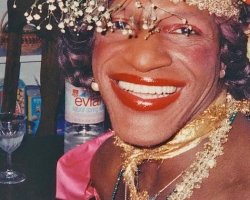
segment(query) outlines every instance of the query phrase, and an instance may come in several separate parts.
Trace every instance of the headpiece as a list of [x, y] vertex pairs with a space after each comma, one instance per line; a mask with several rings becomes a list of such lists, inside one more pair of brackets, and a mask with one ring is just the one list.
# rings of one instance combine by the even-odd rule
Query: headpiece
[[[85, 0], [87, 1], [79, 0], [49, 0], [40, 3], [40, 0], [35, 0], [35, 1], [28, 11], [25, 14], [28, 23], [34, 20], [40, 20], [41, 16], [40, 15], [47, 5], [48, 9], [47, 15], [37, 27], [39, 30], [42, 23], [47, 23], [46, 29], [50, 30], [53, 28], [50, 21], [54, 18], [62, 32], [65, 32], [65, 27], [70, 27], [76, 30], [81, 26], [87, 26], [87, 29], [91, 29], [95, 26], [97, 31], [101, 32], [110, 29], [114, 26], [111, 20], [111, 15], [115, 10], [115, 12], [119, 11], [122, 7], [126, 0], [121, 0], [121, 2], [113, 6], [109, 6], [109, 0]], [[210, 14], [214, 14], [217, 16], [222, 16], [231, 17], [237, 20], [239, 15], [239, 5], [244, 2], [249, 4], [249, 0], [169, 0], [175, 3], [184, 2], [189, 5], [193, 5], [197, 6], [201, 10], [208, 10]], [[151, 11], [149, 11], [150, 21], [146, 20], [143, 25], [143, 28], [152, 29], [155, 24], [151, 22], [157, 21], [156, 16], [153, 15], [155, 10], [159, 9], [163, 10], [155, 4], [152, 0], [148, 0], [151, 5]], [[140, 0], [135, 0], [135, 7], [139, 9], [143, 9], [144, 7]], [[60, 10], [61, 14], [58, 18], [54, 15], [56, 10]], [[79, 18], [82, 18], [82, 24], [77, 23]], [[164, 10], [165, 12], [169, 13], [169, 12]]]
[[[108, 30], [113, 31], [115, 30], [117, 24], [113, 23], [111, 14], [119, 12], [123, 7], [127, 0], [122, 0], [115, 5], [109, 5], [109, 0], [45, 0], [35, 0], [35, 1], [28, 11], [24, 13], [29, 24], [32, 20], [39, 21], [41, 20], [41, 13], [48, 8], [47, 15], [37, 26], [37, 30], [41, 30], [41, 24], [45, 23], [46, 30], [52, 30], [53, 28], [51, 21], [54, 19], [57, 23], [60, 30], [64, 34], [66, 26], [68, 27], [76, 32], [77, 36], [79, 31], [83, 27], [88, 30], [93, 30], [94, 27], [96, 32], [104, 32]], [[250, 5], [250, 0], [169, 0], [174, 3], [184, 2], [191, 6], [196, 6], [201, 10], [208, 10], [209, 13], [221, 17], [231, 18], [237, 21], [239, 20], [240, 11], [242, 4], [246, 4]], [[186, 32], [187, 36], [192, 31], [192, 27], [188, 25], [187, 20], [157, 6], [152, 0], [147, 0], [150, 4], [150, 9], [144, 7], [140, 0], [134, 0], [135, 4], [135, 9], [140, 9], [144, 12], [149, 13], [144, 17], [142, 19], [142, 29], [148, 30], [148, 33], [145, 37], [146, 40], [151, 34], [153, 34], [161, 31], [157, 24], [162, 20], [157, 18], [156, 11], [158, 9], [172, 16], [179, 18], [183, 23], [187, 25]], [[122, 29], [122, 34], [133, 35], [133, 26], [123, 27], [124, 23], [119, 21], [119, 29]], [[250, 33], [246, 32], [249, 38], [248, 45], [247, 43], [248, 52], [250, 52]], [[130, 20], [132, 25], [135, 19], [131, 15]], [[56, 12], [60, 11], [60, 16], [56, 16]], [[250, 60], [250, 53], [246, 54]], [[16, 8], [16, 4], [14, 3], [13, 7]]]
[[200, 10], [204, 10], [206, 9], [208, 10], [210, 14], [214, 14], [217, 16], [235, 17], [238, 18], [239, 14], [239, 10], [232, 2], [232, 0], [169, 0], [175, 3], [182, 2], [184, 2], [188, 4], [189, 5], [193, 5], [197, 6]]

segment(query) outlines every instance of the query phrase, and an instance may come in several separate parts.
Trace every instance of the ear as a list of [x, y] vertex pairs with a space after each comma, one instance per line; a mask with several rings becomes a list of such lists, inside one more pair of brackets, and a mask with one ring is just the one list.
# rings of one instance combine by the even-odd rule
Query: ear
[[226, 67], [225, 63], [221, 62], [220, 73], [219, 71], [219, 76], [221, 79], [225, 77], [226, 71]]

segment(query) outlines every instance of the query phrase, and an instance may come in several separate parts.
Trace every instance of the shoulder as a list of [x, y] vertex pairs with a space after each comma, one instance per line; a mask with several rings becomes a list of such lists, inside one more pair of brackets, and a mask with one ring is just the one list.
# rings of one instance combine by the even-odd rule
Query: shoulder
[[110, 170], [113, 166], [116, 170], [115, 171], [119, 170], [121, 167], [122, 160], [121, 155], [122, 152], [120, 148], [114, 145], [114, 139], [115, 138], [111, 137], [105, 141], [98, 149], [93, 157], [91, 164], [91, 174], [96, 174], [97, 172], [96, 170], [104, 172], [104, 171], [108, 171], [110, 175]]
[[243, 114], [239, 113], [234, 122], [232, 125], [232, 128], [230, 132], [229, 133], [229, 141], [228, 139], [229, 144], [233, 144], [234, 145], [230, 147], [234, 149], [235, 151], [237, 147], [237, 151], [235, 152], [250, 153], [250, 120], [247, 119]]
[[[247, 165], [247, 169], [248, 168], [250, 167], [250, 157], [248, 156], [250, 153], [250, 122], [244, 115], [239, 113], [234, 122], [232, 125], [232, 128], [230, 132], [229, 131], [228, 141], [225, 146], [225, 152], [232, 162], [231, 164], [232, 166], [234, 162], [236, 167], [241, 167], [241, 165], [243, 170]], [[245, 170], [241, 172], [246, 172], [250, 173], [250, 170], [245, 171]]]
[[225, 153], [222, 157], [224, 166], [221, 168], [230, 173], [225, 173], [227, 177], [224, 177], [225, 182], [223, 184], [228, 190], [227, 194], [232, 196], [238, 197], [234, 199], [242, 198], [239, 199], [244, 199], [245, 195], [250, 196], [250, 169], [249, 171], [250, 165], [250, 156], [249, 158], [250, 150], [250, 121], [246, 119], [245, 115], [239, 114], [238, 115], [233, 124], [230, 133], [229, 131], [229, 136], [228, 141], [225, 146], [224, 153]]

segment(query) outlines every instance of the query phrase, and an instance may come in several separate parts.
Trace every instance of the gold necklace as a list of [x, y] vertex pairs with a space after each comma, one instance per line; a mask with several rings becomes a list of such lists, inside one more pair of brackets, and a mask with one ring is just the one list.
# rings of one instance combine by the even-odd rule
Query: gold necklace
[[[230, 123], [225, 119], [222, 123], [223, 126], [211, 133], [210, 137], [208, 142], [204, 144], [204, 151], [197, 153], [195, 161], [185, 170], [178, 175], [170, 182], [160, 190], [152, 197], [150, 197], [145, 193], [145, 197], [133, 198], [130, 199], [151, 200], [156, 200], [158, 196], [180, 177], [182, 176], [182, 182], [176, 185], [175, 189], [165, 198], [168, 200], [183, 200], [191, 197], [194, 188], [201, 188], [202, 178], [207, 178], [209, 175], [209, 170], [216, 166], [216, 157], [223, 154], [223, 149], [222, 145], [227, 141], [228, 133], [231, 128]], [[127, 192], [125, 189], [125, 200], [126, 200], [127, 196]]]
[[[179, 132], [173, 141], [170, 146], [172, 147], [175, 143], [178, 147], [174, 146], [174, 150], [170, 149], [168, 144], [164, 145], [159, 148], [153, 149], [139, 149], [123, 142], [123, 141], [116, 136], [115, 144], [119, 146], [123, 149], [123, 156], [124, 160], [123, 165], [123, 175], [125, 183], [130, 191], [130, 200], [146, 200], [150, 198], [147, 191], [138, 192], [134, 183], [135, 177], [135, 173], [138, 169], [137, 166], [141, 164], [145, 160], [158, 160], [176, 156], [196, 146], [205, 138], [209, 137], [209, 141], [204, 146], [205, 150], [198, 153], [196, 159], [193, 164], [184, 171], [181, 175], [183, 177], [183, 181], [177, 185], [175, 191], [169, 195], [168, 199], [184, 199], [191, 196], [194, 188], [200, 187], [203, 178], [208, 177], [210, 168], [213, 168], [216, 164], [216, 157], [223, 154], [223, 149], [222, 144], [227, 141], [227, 134], [231, 127], [230, 123], [227, 119], [234, 113], [239, 111], [246, 112], [249, 108], [249, 101], [235, 101], [228, 93], [226, 104], [220, 104], [219, 106], [216, 104], [211, 106], [206, 110], [195, 120]], [[191, 132], [193, 134], [193, 133], [201, 122], [202, 124], [198, 130], [203, 130], [204, 125], [206, 132], [195, 134], [190, 140], [190, 136], [186, 141], [184, 136]], [[213, 130], [207, 129], [207, 121], [209, 121], [209, 126]], [[164, 187], [160, 192], [164, 191], [167, 187]], [[208, 165], [204, 165], [204, 163], [208, 163]], [[211, 120], [214, 123], [210, 123]], [[158, 195], [159, 191], [156, 195]]]
[[[209, 141], [204, 144], [204, 151], [197, 153], [195, 161], [185, 170], [180, 174], [172, 181], [164, 187], [151, 199], [154, 200], [166, 189], [178, 178], [182, 175], [182, 180], [180, 184], [177, 184], [175, 188], [171, 194], [167, 196], [166, 200], [183, 200], [191, 197], [194, 188], [200, 188], [202, 183], [202, 179], [208, 178], [209, 174], [209, 169], [216, 167], [216, 157], [223, 154], [223, 148], [222, 144], [228, 141], [228, 133], [231, 128], [231, 119], [229, 123], [229, 121], [225, 119], [222, 123], [222, 126], [218, 129], [211, 133], [209, 137]], [[233, 117], [237, 115], [233, 113]]]

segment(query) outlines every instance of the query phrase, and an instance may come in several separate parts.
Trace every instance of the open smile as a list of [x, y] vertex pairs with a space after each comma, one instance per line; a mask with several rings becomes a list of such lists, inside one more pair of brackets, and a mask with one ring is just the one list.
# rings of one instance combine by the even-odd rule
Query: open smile
[[181, 89], [184, 85], [184, 83], [178, 81], [158, 79], [144, 78], [126, 74], [117, 74], [112, 76], [112, 80], [111, 83], [113, 90], [121, 102], [125, 105], [135, 110], [140, 111], [152, 111], [162, 109], [166, 107], [175, 101], [179, 97]]
[[134, 95], [143, 99], [154, 99], [159, 98], [166, 97], [171, 94], [175, 93], [177, 91], [177, 87], [173, 86], [152, 86], [136, 84], [128, 82], [123, 81], [119, 81], [118, 84], [120, 88], [129, 92]]

